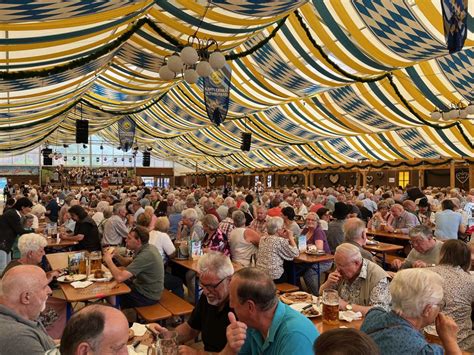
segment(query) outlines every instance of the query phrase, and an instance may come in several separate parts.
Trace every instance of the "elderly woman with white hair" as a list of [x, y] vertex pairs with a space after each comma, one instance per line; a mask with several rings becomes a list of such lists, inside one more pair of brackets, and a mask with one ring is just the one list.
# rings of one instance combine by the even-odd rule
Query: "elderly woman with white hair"
[[287, 282], [287, 277], [283, 266], [285, 260], [292, 260], [299, 255], [299, 251], [294, 239], [291, 231], [284, 229], [284, 220], [280, 217], [273, 217], [268, 219], [267, 224], [267, 235], [261, 237], [257, 254], [257, 261], [256, 266], [262, 269], [266, 270], [275, 283]]
[[[391, 283], [390, 288], [392, 299], [392, 310], [388, 312], [379, 308], [374, 308], [368, 312], [360, 329], [370, 336], [380, 348], [382, 354], [462, 354], [456, 341], [457, 327], [453, 319], [441, 313], [444, 305], [442, 278], [434, 272], [427, 269], [406, 269], [398, 272]], [[435, 322], [437, 332], [443, 346], [428, 343], [422, 332], [423, 328]]]

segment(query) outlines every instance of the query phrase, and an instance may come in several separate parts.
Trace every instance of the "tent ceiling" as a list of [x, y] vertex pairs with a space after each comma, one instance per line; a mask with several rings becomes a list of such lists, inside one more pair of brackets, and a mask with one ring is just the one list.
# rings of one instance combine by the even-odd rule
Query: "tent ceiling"
[[[37, 2], [11, 0], [0, 3], [0, 151], [22, 152], [44, 143], [66, 143], [74, 140], [74, 121], [82, 117], [90, 120], [90, 132], [99, 133], [113, 144], [118, 145], [117, 121], [125, 115], [137, 123], [136, 139], [140, 147], [153, 147], [153, 154], [191, 166], [197, 161], [202, 171], [352, 162], [360, 160], [385, 160], [472, 156], [474, 135], [472, 119], [444, 122], [434, 122], [429, 115], [436, 107], [447, 109], [454, 102], [474, 102], [474, 23], [470, 16], [468, 36], [463, 51], [450, 55], [445, 48], [440, 1], [392, 0], [299, 0], [244, 1], [230, 0], [199, 1], [183, 0], [130, 1], [122, 0], [96, 1], [68, 1], [52, 0]], [[199, 27], [197, 36], [203, 39], [214, 38], [226, 54], [251, 53], [228, 62], [233, 69], [229, 111], [226, 121], [217, 128], [206, 116], [201, 82], [192, 86], [179, 79], [169, 82], [162, 81], [157, 74], [165, 56], [177, 50], [172, 42], [186, 43]], [[241, 131], [252, 131], [252, 149], [248, 154], [240, 151]], [[273, 32], [274, 36], [267, 42], [262, 42]], [[473, 5], [471, 0], [469, 14], [474, 13]]]

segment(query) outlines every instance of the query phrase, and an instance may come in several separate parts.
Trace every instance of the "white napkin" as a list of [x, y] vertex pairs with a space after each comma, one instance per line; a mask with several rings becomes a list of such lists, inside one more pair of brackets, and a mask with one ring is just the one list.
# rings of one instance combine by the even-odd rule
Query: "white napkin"
[[146, 355], [148, 351], [148, 347], [142, 344], [140, 344], [134, 349], [132, 345], [129, 345], [127, 346], [128, 350], [128, 355]]
[[76, 281], [71, 283], [71, 286], [77, 289], [80, 288], [85, 288], [94, 283], [90, 281]]
[[144, 335], [145, 334], [147, 330], [145, 325], [138, 323], [133, 323], [132, 327], [129, 329], [132, 329], [134, 331], [134, 335], [139, 337]]
[[342, 320], [349, 322], [351, 322], [354, 320], [359, 320], [363, 317], [362, 316], [361, 312], [345, 311], [340, 311], [339, 314], [339, 319]]

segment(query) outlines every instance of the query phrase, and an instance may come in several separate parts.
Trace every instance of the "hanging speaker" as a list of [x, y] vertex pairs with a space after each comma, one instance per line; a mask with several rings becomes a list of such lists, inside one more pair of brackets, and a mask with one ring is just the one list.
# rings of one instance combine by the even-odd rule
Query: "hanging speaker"
[[88, 131], [89, 121], [87, 120], [76, 120], [76, 143], [81, 143], [88, 144], [88, 138], [89, 134]]
[[150, 165], [150, 152], [146, 151], [144, 152], [143, 153], [143, 167], [149, 167]]
[[53, 158], [49, 156], [52, 154], [52, 149], [50, 148], [45, 148], [42, 150], [43, 160], [43, 165], [46, 166], [51, 166], [53, 163]]
[[251, 144], [251, 140], [252, 134], [247, 132], [242, 132], [241, 135], [242, 139], [241, 148], [242, 151], [250, 151]]

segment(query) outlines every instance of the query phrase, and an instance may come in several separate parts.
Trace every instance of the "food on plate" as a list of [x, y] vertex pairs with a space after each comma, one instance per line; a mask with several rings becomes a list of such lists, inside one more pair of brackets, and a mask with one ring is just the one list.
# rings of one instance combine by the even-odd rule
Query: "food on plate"
[[134, 338], [135, 334], [133, 329], [129, 329], [128, 334], [128, 340], [132, 340]]
[[310, 306], [303, 308], [301, 313], [304, 315], [308, 317], [315, 317], [320, 315], [320, 313], [318, 309], [317, 309], [315, 305], [310, 305]]
[[286, 293], [280, 296], [280, 298], [282, 302], [287, 304], [302, 303], [312, 303], [313, 301], [313, 296], [310, 294], [305, 292], [299, 291], [296, 292]]
[[67, 275], [64, 277], [64, 281], [68, 282], [72, 282], [75, 281], [74, 276], [75, 275]]
[[94, 278], [103, 278], [104, 276], [104, 272], [101, 270], [95, 270], [94, 273]]

